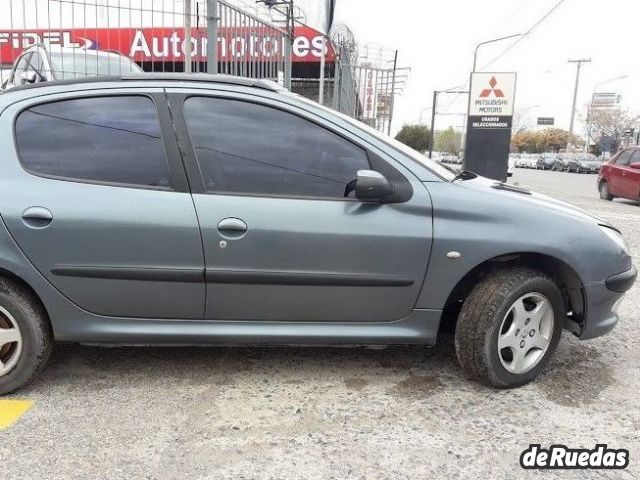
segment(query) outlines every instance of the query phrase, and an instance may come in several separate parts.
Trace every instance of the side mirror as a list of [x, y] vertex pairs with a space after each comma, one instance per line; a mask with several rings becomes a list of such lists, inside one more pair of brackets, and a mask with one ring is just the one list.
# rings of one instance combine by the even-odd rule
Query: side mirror
[[365, 201], [370, 201], [383, 202], [395, 193], [395, 190], [388, 180], [379, 172], [371, 170], [359, 170], [357, 173], [356, 190], [356, 198]]
[[28, 84], [32, 84], [36, 82], [36, 73], [32, 71], [22, 71], [20, 75], [20, 85]]
[[629, 165], [632, 169], [640, 170], [640, 162], [634, 162]]

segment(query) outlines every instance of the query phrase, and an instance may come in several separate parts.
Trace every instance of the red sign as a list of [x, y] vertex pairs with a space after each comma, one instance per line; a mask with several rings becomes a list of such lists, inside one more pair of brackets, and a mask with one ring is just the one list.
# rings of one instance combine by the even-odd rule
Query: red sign
[[500, 89], [495, 88], [497, 84], [497, 80], [496, 79], [493, 75], [489, 82], [489, 84], [491, 88], [489, 89], [483, 89], [480, 94], [480, 98], [489, 97], [492, 92], [494, 93], [495, 97], [501, 98], [504, 97], [504, 92]]
[[[12, 63], [23, 50], [37, 43], [52, 44], [87, 49], [116, 51], [139, 62], [146, 61], [162, 62], [183, 61], [187, 47], [183, 28], [163, 27], [143, 28], [62, 29], [53, 31], [40, 29], [28, 30], [0, 30], [0, 63]], [[264, 27], [220, 27], [218, 35], [218, 61], [268, 61], [282, 59], [286, 40], [280, 32]], [[318, 31], [306, 26], [295, 27], [292, 49], [294, 62], [320, 62], [323, 45], [323, 37]], [[193, 61], [206, 61], [207, 38], [205, 28], [192, 28], [191, 50]], [[326, 59], [329, 63], [335, 61], [335, 53], [328, 41]]]

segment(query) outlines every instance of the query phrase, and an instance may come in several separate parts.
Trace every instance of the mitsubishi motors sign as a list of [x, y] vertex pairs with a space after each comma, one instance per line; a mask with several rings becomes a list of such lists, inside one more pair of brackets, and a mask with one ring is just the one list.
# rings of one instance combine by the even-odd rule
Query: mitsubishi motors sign
[[516, 73], [483, 73], [472, 73], [470, 92], [470, 101], [469, 116], [476, 116], [495, 115], [500, 116], [512, 116], [515, 96]]
[[508, 158], [510, 147], [512, 120], [514, 109], [516, 82], [516, 73], [492, 72], [479, 72], [471, 75], [466, 144], [465, 153], [464, 168], [484, 176], [500, 180], [505, 180], [507, 176]]

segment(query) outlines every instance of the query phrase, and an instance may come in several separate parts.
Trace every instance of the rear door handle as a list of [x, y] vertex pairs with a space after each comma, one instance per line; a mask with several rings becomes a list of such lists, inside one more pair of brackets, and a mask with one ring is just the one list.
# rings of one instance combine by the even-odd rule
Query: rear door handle
[[53, 217], [51, 211], [44, 207], [36, 206], [27, 208], [23, 213], [22, 216], [23, 221], [28, 227], [38, 229], [45, 228], [51, 224]]
[[230, 217], [222, 220], [217, 224], [218, 231], [222, 237], [230, 239], [235, 239], [242, 238], [246, 233], [248, 229], [247, 224], [242, 220], [238, 218]]

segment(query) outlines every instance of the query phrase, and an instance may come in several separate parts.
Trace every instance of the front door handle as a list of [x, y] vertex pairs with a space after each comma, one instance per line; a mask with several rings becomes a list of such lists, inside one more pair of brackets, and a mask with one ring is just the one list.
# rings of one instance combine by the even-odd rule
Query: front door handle
[[219, 222], [217, 227], [220, 235], [225, 238], [232, 239], [238, 239], [243, 237], [246, 233], [248, 229], [247, 224], [243, 220], [236, 218], [230, 217], [224, 219]]
[[45, 228], [51, 224], [53, 217], [51, 211], [44, 207], [36, 206], [27, 208], [22, 215], [23, 222], [30, 228], [40, 229]]

